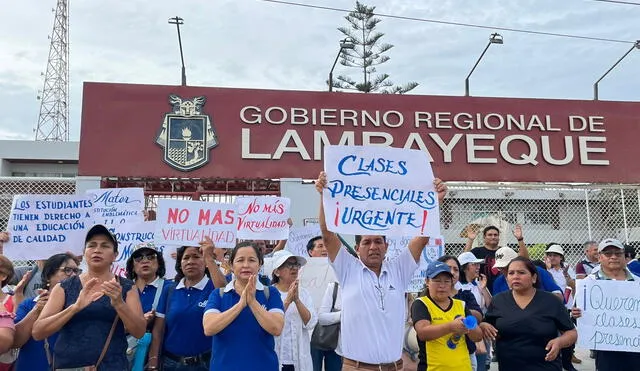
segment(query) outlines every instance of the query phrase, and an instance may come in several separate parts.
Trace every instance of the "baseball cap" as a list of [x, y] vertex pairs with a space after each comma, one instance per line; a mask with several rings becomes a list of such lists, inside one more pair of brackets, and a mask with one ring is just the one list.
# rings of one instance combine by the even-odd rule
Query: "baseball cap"
[[85, 244], [92, 238], [97, 235], [103, 235], [110, 239], [114, 246], [115, 251], [119, 250], [118, 249], [118, 244], [117, 240], [115, 236], [108, 228], [101, 224], [97, 224], [90, 228], [86, 235], [85, 240]]
[[545, 252], [546, 253], [554, 253], [564, 256], [565, 255], [562, 246], [561, 246], [557, 244], [552, 244], [554, 245], [549, 246]]
[[451, 273], [450, 268], [447, 264], [437, 261], [433, 261], [428, 264], [426, 271], [426, 277], [431, 279], [442, 273], [447, 273], [452, 276], [453, 276]]
[[474, 263], [481, 263], [485, 261], [482, 259], [478, 259], [473, 253], [469, 252], [465, 252], [461, 254], [457, 258], [461, 266], [464, 266], [465, 264]]
[[518, 255], [514, 250], [508, 247], [501, 247], [496, 251], [495, 256], [496, 260], [492, 268], [503, 268], [507, 267], [511, 260], [515, 259]]
[[138, 252], [145, 250], [150, 250], [157, 253], [158, 249], [153, 242], [146, 242], [138, 244], [133, 248], [132, 255]]
[[300, 266], [304, 266], [307, 261], [304, 257], [294, 255], [290, 251], [286, 250], [279, 250], [273, 254], [272, 262], [272, 269], [271, 273], [273, 274], [274, 271], [282, 266], [289, 258], [294, 257], [297, 261]]
[[605, 248], [610, 247], [615, 247], [621, 250], [625, 250], [623, 245], [619, 240], [611, 238], [609, 238], [600, 242], [598, 246], [598, 252], [602, 252]]

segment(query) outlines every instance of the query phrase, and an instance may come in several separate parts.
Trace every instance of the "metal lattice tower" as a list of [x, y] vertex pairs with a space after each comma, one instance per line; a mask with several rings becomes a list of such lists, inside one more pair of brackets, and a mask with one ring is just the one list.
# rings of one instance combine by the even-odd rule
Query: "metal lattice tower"
[[50, 38], [51, 42], [42, 92], [38, 97], [41, 102], [35, 140], [42, 141], [69, 141], [69, 67], [68, 63], [69, 57], [69, 12], [67, 0], [57, 0], [53, 29]]

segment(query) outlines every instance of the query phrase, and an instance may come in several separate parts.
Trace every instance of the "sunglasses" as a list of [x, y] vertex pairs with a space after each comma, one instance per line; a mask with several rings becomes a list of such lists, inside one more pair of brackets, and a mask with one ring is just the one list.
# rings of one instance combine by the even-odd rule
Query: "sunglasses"
[[65, 267], [63, 268], [59, 268], [59, 271], [63, 271], [68, 276], [72, 274], [78, 275], [82, 273], [82, 269], [78, 268]]
[[143, 260], [152, 261], [156, 260], [157, 257], [156, 254], [143, 254], [133, 258], [135, 262], [141, 263]]
[[301, 267], [301, 263], [300, 265], [297, 261], [295, 262], [286, 262], [283, 264], [282, 265], [283, 268], [287, 268], [291, 269], [295, 268], [299, 268]]

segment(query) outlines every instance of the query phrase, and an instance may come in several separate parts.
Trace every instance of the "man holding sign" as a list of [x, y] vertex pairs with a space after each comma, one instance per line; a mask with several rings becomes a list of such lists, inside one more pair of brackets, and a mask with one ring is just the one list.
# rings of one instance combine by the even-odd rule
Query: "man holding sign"
[[[421, 254], [430, 237], [415, 237], [409, 242], [409, 247], [392, 260], [384, 261], [387, 248], [386, 235], [398, 235], [429, 236], [435, 230], [439, 230], [439, 220], [429, 215], [438, 215], [438, 204], [446, 194], [446, 186], [441, 180], [433, 178], [428, 160], [425, 154], [419, 151], [374, 147], [345, 147], [327, 146], [325, 152], [325, 168], [329, 174], [321, 172], [315, 186], [322, 197], [319, 219], [324, 244], [342, 290], [341, 350], [344, 361], [343, 370], [402, 370], [402, 349], [406, 311], [404, 292], [418, 266]], [[355, 241], [358, 258], [353, 257], [346, 249], [342, 249], [340, 240], [335, 232], [357, 233]], [[325, 205], [334, 204], [327, 214], [331, 221], [329, 225], [325, 218]], [[408, 174], [410, 182], [403, 182], [400, 178]], [[387, 177], [386, 182], [380, 181], [380, 176]], [[422, 177], [422, 191], [418, 185]]]
[[[640, 349], [635, 345], [627, 347], [621, 337], [616, 337], [615, 332], [621, 333], [629, 324], [634, 322], [633, 311], [623, 307], [615, 308], [618, 303], [635, 301], [616, 296], [614, 290], [607, 290], [599, 291], [587, 288], [593, 285], [593, 280], [617, 281], [634, 281], [635, 283], [628, 282], [624, 283], [628, 291], [636, 292], [640, 278], [632, 274], [626, 266], [624, 247], [619, 240], [610, 238], [602, 241], [598, 246], [600, 270], [589, 275], [584, 279], [592, 282], [579, 282], [576, 294], [576, 304], [578, 308], [572, 308], [572, 317], [579, 318], [578, 323], [579, 343], [592, 349], [596, 349], [596, 367], [598, 371], [640, 370]], [[605, 310], [609, 307], [609, 313], [599, 314], [594, 318], [594, 312]], [[607, 334], [601, 333], [600, 330], [612, 333]], [[614, 318], [616, 311], [620, 318]], [[609, 320], [604, 319], [607, 314], [609, 315]], [[597, 343], [595, 347], [591, 347], [593, 343]], [[614, 297], [604, 297], [610, 295]], [[629, 328], [638, 328], [633, 326]]]

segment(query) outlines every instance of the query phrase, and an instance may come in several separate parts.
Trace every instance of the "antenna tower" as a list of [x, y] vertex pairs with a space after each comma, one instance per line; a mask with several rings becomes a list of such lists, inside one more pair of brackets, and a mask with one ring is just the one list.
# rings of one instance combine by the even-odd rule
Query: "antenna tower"
[[69, 141], [69, 135], [69, 67], [68, 63], [69, 57], [69, 12], [67, 0], [57, 0], [53, 29], [50, 38], [50, 47], [43, 89], [37, 98], [41, 101], [35, 140], [40, 141]]

